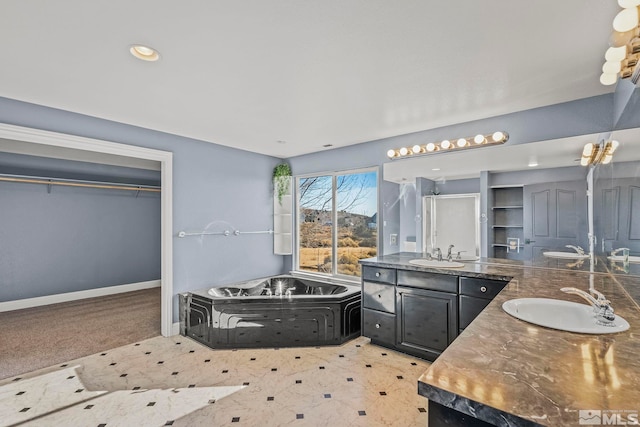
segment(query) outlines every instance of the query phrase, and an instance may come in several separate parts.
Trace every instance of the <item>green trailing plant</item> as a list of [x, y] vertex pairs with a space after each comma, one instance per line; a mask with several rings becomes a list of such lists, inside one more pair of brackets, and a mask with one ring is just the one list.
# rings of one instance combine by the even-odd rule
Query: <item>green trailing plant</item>
[[274, 168], [273, 173], [273, 178], [276, 189], [279, 204], [283, 203], [282, 202], [282, 197], [289, 191], [290, 179], [292, 175], [290, 166], [286, 163], [281, 163]]

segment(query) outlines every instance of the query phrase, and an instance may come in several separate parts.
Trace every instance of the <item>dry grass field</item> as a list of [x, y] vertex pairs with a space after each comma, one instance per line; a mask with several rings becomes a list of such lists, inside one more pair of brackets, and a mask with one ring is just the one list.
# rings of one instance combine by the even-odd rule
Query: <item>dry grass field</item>
[[[345, 248], [338, 248], [339, 265], [338, 263], [338, 273], [356, 276], [360, 277], [360, 264], [357, 263], [359, 259], [367, 258], [376, 256], [376, 248], [372, 247], [343, 247]], [[331, 272], [331, 264], [330, 260], [331, 254], [331, 248], [327, 247], [322, 247], [318, 248], [300, 248], [300, 266], [301, 270], [317, 272]]]

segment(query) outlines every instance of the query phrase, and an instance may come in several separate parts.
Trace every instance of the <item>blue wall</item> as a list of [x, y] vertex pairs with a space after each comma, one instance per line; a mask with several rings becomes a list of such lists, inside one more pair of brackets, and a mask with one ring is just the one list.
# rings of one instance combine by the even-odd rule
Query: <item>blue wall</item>
[[[173, 219], [174, 235], [179, 231], [221, 231], [232, 226], [244, 231], [267, 230], [273, 228], [271, 172], [280, 159], [169, 134], [4, 98], [0, 98], [0, 122], [15, 125], [93, 138], [174, 152], [173, 169]], [[174, 237], [174, 294], [211, 285], [283, 273], [283, 257], [273, 255], [273, 236], [263, 235], [220, 236], [180, 238]], [[177, 321], [177, 298], [174, 296], [174, 321]], [[33, 233], [29, 238], [38, 239], [37, 234]], [[22, 256], [29, 258], [30, 254], [26, 253]]]
[[[49, 193], [46, 185], [4, 182], [0, 182], [0, 243], [0, 302], [160, 279], [160, 193], [141, 192], [136, 198], [136, 192], [54, 186]], [[0, 173], [46, 177], [79, 179], [147, 185], [160, 185], [160, 172], [22, 155], [0, 152]]]

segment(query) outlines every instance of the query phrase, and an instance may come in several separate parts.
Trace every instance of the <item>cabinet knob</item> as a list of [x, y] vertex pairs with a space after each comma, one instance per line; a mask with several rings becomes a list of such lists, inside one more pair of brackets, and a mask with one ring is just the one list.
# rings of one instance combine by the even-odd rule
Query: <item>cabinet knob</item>
[[381, 275], [381, 273], [380, 272], [376, 272], [375, 275], [376, 277], [380, 277]]
[[483, 286], [480, 288], [481, 292], [485, 293], [487, 290], [488, 289], [484, 286]]
[[379, 329], [381, 325], [378, 323], [376, 323], [375, 326], [376, 329]]

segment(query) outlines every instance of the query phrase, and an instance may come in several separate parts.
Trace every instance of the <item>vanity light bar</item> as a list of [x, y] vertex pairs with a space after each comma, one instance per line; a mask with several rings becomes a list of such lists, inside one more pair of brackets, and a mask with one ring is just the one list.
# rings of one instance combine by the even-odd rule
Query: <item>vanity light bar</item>
[[591, 143], [587, 143], [584, 147], [580, 162], [581, 166], [586, 166], [600, 164], [607, 164], [611, 162], [613, 154], [619, 146], [619, 142], [615, 140], [604, 142], [599, 144]]
[[622, 79], [631, 78], [637, 73], [638, 53], [640, 53], [640, 0], [618, 0], [619, 6], [623, 8], [616, 16], [613, 21], [613, 31], [608, 42], [610, 46], [605, 53], [605, 62], [602, 68], [602, 73], [600, 77], [600, 82], [604, 85], [610, 85], [615, 84], [618, 80], [618, 76]]
[[411, 147], [403, 147], [396, 149], [389, 149], [386, 156], [393, 160], [419, 155], [432, 154], [446, 152], [456, 151], [464, 149], [475, 148], [491, 145], [497, 145], [505, 143], [509, 137], [507, 133], [502, 131], [498, 131], [491, 134], [485, 135], [479, 134], [473, 137], [461, 138], [454, 140], [444, 140], [421, 145], [417, 144]]

